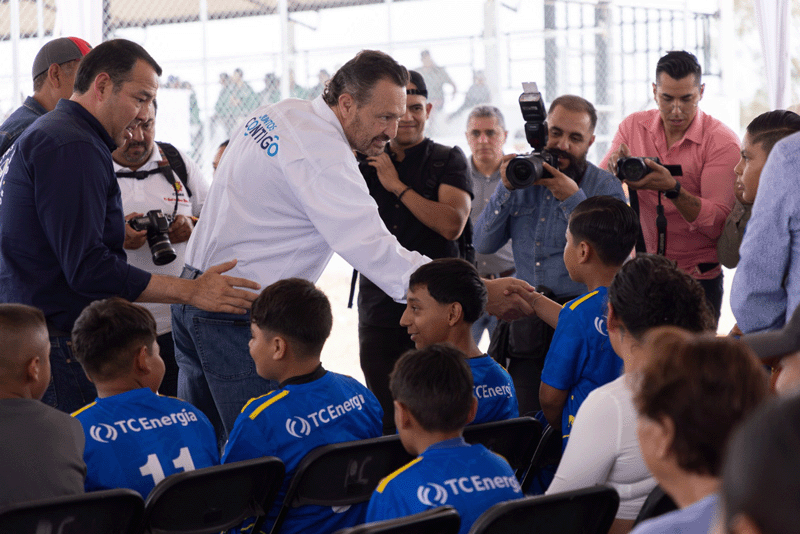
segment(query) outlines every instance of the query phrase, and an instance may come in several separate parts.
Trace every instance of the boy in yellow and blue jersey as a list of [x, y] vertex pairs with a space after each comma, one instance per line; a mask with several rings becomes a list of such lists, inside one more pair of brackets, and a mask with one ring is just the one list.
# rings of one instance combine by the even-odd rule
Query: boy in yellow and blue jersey
[[159, 352], [155, 319], [147, 309], [119, 298], [94, 301], [83, 310], [75, 323], [72, 333], [73, 349], [86, 374], [97, 388], [97, 400], [72, 414], [83, 426], [86, 442], [84, 457], [87, 467], [85, 491], [120, 488], [128, 488], [138, 491], [145, 499], [155, 485], [169, 475], [219, 464], [216, 436], [212, 425], [203, 413], [187, 402], [156, 394], [165, 373], [165, 366]]
[[[368, 389], [353, 378], [324, 370], [320, 362], [320, 353], [332, 327], [332, 311], [327, 297], [309, 281], [292, 278], [279, 281], [265, 288], [252, 305], [250, 352], [260, 377], [280, 382], [277, 389], [265, 395], [250, 400], [237, 418], [223, 454], [222, 462], [226, 463], [266, 456], [276, 456], [284, 462], [286, 471], [285, 479], [262, 530], [268, 532], [275, 520], [292, 476], [303, 457], [313, 449], [328, 444], [372, 438], [381, 435], [383, 412], [376, 398]], [[339, 509], [309, 505], [290, 509], [281, 528], [281, 534], [312, 532], [328, 533], [363, 522], [366, 506], [362, 504]], [[240, 532], [250, 532], [253, 521], [244, 521]]]
[[478, 408], [478, 400], [474, 397], [472, 374], [463, 353], [449, 344], [434, 344], [425, 348], [407, 352], [398, 360], [390, 377], [390, 388], [394, 401], [396, 426], [405, 449], [416, 458], [381, 481], [370, 500], [366, 518], [370, 522], [406, 516], [444, 505], [455, 506], [461, 519], [460, 534], [466, 534], [476, 519], [487, 509], [497, 503], [522, 497], [521, 490], [513, 471], [504, 459], [479, 444], [469, 445], [462, 437], [463, 428], [473, 419]]
[[573, 211], [569, 220], [564, 251], [564, 261], [571, 279], [586, 285], [590, 292], [561, 306], [551, 300], [539, 295], [533, 296], [533, 307], [537, 314], [555, 328], [555, 333], [545, 360], [540, 389], [540, 401], [545, 418], [551, 426], [561, 430], [565, 448], [575, 415], [581, 403], [592, 390], [619, 377], [622, 370], [622, 361], [613, 350], [606, 331], [607, 288], [616, 273], [633, 251], [639, 231], [639, 222], [634, 210], [618, 199], [607, 196], [595, 196], [582, 201]]

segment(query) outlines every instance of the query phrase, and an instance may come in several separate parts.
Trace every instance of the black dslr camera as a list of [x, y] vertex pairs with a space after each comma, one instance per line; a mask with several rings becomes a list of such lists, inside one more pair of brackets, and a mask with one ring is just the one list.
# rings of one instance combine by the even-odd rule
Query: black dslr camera
[[545, 150], [548, 136], [546, 119], [547, 115], [544, 103], [535, 82], [523, 82], [523, 94], [519, 98], [519, 102], [525, 124], [525, 132], [527, 141], [534, 150], [530, 153], [517, 156], [509, 162], [506, 171], [507, 178], [513, 187], [518, 189], [528, 187], [541, 178], [547, 178], [553, 176], [544, 169], [542, 163], [546, 162], [552, 166], [557, 167], [559, 159]]
[[[620, 157], [617, 162], [617, 177], [621, 180], [626, 180], [632, 182], [639, 181], [653, 170], [647, 165], [646, 160], [651, 160], [661, 165], [661, 163], [658, 157]], [[682, 176], [682, 169], [680, 165], [662, 165], [669, 171], [672, 176]]]
[[163, 214], [161, 210], [151, 210], [144, 216], [131, 219], [128, 223], [134, 230], [138, 231], [147, 230], [147, 241], [151, 251], [153, 263], [160, 266], [168, 264], [176, 259], [176, 253], [170, 241], [168, 234], [170, 225], [173, 217]]

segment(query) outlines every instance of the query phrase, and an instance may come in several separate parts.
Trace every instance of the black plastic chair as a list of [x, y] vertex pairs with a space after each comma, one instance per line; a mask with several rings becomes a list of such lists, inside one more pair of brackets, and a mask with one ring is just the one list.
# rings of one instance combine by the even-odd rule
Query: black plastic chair
[[[306, 455], [300, 463], [290, 483], [282, 505], [270, 532], [276, 534], [280, 529], [290, 509], [307, 505], [332, 506], [345, 506], [368, 501], [372, 493], [382, 479], [415, 458], [405, 451], [397, 435], [327, 445], [313, 450]], [[252, 532], [258, 532], [264, 520], [262, 516], [256, 524]]]
[[651, 492], [646, 499], [634, 523], [634, 526], [645, 520], [653, 518], [678, 509], [677, 505], [670, 496], [665, 493], [661, 487], [657, 485]]
[[144, 507], [144, 503], [139, 493], [129, 489], [114, 489], [36, 501], [17, 503], [0, 508], [0, 533], [19, 534], [134, 534], [138, 531]]
[[284, 479], [284, 463], [276, 457], [264, 457], [255, 459], [199, 469], [172, 475], [159, 482], [149, 495], [145, 504], [143, 531], [148, 534], [213, 534], [236, 526], [250, 516], [261, 517], [269, 510]]
[[460, 528], [460, 516], [452, 506], [442, 506], [404, 517], [369, 523], [337, 531], [333, 534], [457, 534]]
[[619, 496], [614, 489], [602, 485], [578, 490], [545, 496], [539, 496], [504, 502], [491, 507], [478, 518], [470, 530], [469, 534], [595, 534], [606, 534], [611, 526], [619, 505]]
[[538, 444], [542, 435], [542, 425], [538, 420], [532, 417], [521, 417], [512, 419], [467, 426], [463, 432], [464, 439], [471, 444], [480, 443], [490, 450], [504, 457], [515, 471], [520, 480], [530, 466]]
[[521, 485], [523, 493], [527, 493], [538, 475], [540, 470], [546, 466], [553, 466], [553, 472], [560, 461], [562, 454], [562, 449], [563, 439], [560, 431], [555, 430], [552, 426], [547, 425], [542, 434], [533, 456], [530, 467], [525, 474], [522, 480]]

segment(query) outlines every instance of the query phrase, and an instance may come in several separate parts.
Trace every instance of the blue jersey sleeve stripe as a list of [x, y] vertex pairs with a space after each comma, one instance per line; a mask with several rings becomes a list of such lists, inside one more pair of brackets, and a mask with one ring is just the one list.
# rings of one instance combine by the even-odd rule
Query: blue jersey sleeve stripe
[[574, 311], [576, 307], [585, 301], [596, 295], [599, 292], [596, 290], [594, 291], [589, 293], [580, 298], [575, 301], [569, 306], [570, 310]]
[[375, 490], [379, 493], [382, 493], [385, 489], [389, 482], [395, 478], [407, 469], [421, 461], [423, 458], [422, 456], [418, 456], [418, 457], [392, 473], [383, 479]]
[[96, 405], [96, 401], [95, 401], [72, 413], [71, 415], [72, 417], [76, 417], [84, 411], [93, 406]]
[[289, 391], [287, 390], [282, 391], [282, 392], [267, 400], [261, 405], [252, 412], [249, 416], [250, 419], [253, 420], [265, 409], [272, 404], [288, 395]]

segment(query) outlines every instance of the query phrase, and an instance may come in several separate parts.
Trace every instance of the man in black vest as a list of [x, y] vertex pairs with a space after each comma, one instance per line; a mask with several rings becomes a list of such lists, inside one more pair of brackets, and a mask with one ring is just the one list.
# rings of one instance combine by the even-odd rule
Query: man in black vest
[[[199, 167], [193, 160], [169, 144], [154, 141], [157, 106], [155, 100], [146, 119], [131, 131], [134, 136], [112, 153], [113, 163], [121, 193], [122, 203], [126, 221], [143, 216], [152, 210], [160, 210], [170, 221], [168, 236], [176, 255], [175, 259], [164, 265], [155, 265], [151, 247], [147, 246], [147, 230], [135, 230], [130, 224], [126, 224], [124, 245], [129, 263], [148, 272], [167, 275], [180, 276], [183, 267], [186, 244], [193, 229], [193, 222], [199, 214], [208, 191], [208, 184]], [[178, 368], [175, 361], [169, 304], [143, 304], [156, 318], [159, 349], [166, 366], [166, 373], [159, 392], [165, 395], [176, 396]]]
[[[399, 119], [397, 136], [388, 143], [384, 152], [374, 157], [359, 156], [360, 168], [383, 221], [402, 246], [432, 258], [463, 256], [458, 240], [469, 218], [472, 194], [466, 159], [460, 148], [439, 145], [423, 135], [433, 105], [428, 102], [425, 80], [418, 72], [409, 71], [410, 82], [407, 86], [407, 112]], [[393, 403], [388, 387], [388, 376], [400, 354], [415, 347], [405, 329], [398, 324], [406, 306], [393, 300], [368, 279], [361, 276], [358, 300], [360, 359], [368, 387], [376, 395], [384, 410], [384, 432], [394, 432]]]

